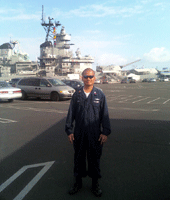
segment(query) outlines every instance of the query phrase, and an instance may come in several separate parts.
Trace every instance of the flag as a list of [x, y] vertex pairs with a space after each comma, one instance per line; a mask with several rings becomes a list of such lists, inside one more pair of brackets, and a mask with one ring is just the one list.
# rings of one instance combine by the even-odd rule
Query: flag
[[57, 33], [56, 32], [56, 28], [54, 26], [53, 28], [53, 34]]

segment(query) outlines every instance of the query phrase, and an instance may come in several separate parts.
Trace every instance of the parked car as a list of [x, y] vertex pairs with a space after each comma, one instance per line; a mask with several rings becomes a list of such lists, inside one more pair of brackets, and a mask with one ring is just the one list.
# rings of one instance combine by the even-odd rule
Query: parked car
[[114, 80], [116, 79], [110, 78], [108, 79], [108, 83], [114, 83], [119, 81]]
[[136, 80], [134, 79], [130, 79], [129, 83], [136, 83]]
[[121, 84], [127, 83], [126, 84], [129, 82], [128, 79], [122, 79], [121, 82]]
[[17, 82], [17, 87], [21, 89], [22, 93], [22, 99], [26, 99], [30, 97], [34, 97], [44, 99], [50, 99], [53, 101], [58, 101], [62, 99], [67, 99], [72, 98], [72, 96], [75, 91], [73, 88], [65, 84], [65, 83], [58, 79], [53, 78], [37, 77], [26, 77], [28, 78], [23, 78]]
[[[84, 86], [84, 83], [82, 81], [76, 80], [61, 80], [66, 84], [67, 84], [75, 89], [75, 90], [81, 87], [82, 86]], [[102, 91], [103, 91], [101, 88], [97, 87], [95, 88], [97, 88]], [[74, 84], [75, 84], [75, 85], [74, 86]], [[76, 85], [77, 84], [79, 85]]]
[[16, 83], [22, 78], [14, 78], [10, 80], [9, 83], [12, 87], [16, 87]]
[[146, 78], [141, 81], [143, 82], [148, 82], [148, 79]]
[[100, 84], [101, 82], [101, 80], [100, 79], [96, 79], [94, 83], [96, 84]]
[[162, 82], [168, 82], [170, 80], [166, 77], [162, 78], [159, 80]]
[[155, 78], [151, 78], [147, 81], [150, 82], [156, 82], [156, 79]]
[[0, 100], [9, 100], [7, 101], [11, 102], [15, 99], [18, 99], [22, 97], [21, 89], [12, 87], [10, 84], [5, 81], [0, 81]]
[[71, 86], [72, 88], [77, 89], [81, 87], [82, 86], [84, 86], [84, 83], [82, 81], [76, 80], [68, 80], [66, 79], [61, 81], [63, 82], [67, 85]]
[[108, 84], [109, 83], [108, 79], [104, 79], [102, 83], [104, 84]]

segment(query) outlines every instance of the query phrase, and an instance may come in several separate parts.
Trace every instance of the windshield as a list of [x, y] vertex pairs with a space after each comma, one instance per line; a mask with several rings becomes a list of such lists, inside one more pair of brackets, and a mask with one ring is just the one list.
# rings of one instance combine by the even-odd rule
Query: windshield
[[58, 79], [48, 79], [50, 83], [54, 86], [56, 86], [67, 85], [65, 83]]
[[82, 86], [84, 86], [84, 83], [80, 81], [79, 84]]
[[0, 88], [6, 87], [10, 87], [10, 85], [6, 82], [0, 82]]

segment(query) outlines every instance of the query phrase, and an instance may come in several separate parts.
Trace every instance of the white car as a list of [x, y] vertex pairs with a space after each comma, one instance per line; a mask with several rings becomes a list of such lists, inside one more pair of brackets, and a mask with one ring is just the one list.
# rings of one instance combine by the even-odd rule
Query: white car
[[168, 78], [164, 78], [164, 81], [167, 82], [170, 80]]
[[5, 81], [0, 81], [0, 100], [9, 100], [7, 101], [11, 102], [14, 100], [12, 99], [17, 99], [22, 97], [22, 94], [21, 89], [12, 87], [12, 86]]
[[160, 81], [163, 82], [168, 82], [169, 80], [169, 79], [165, 77], [166, 78], [161, 78]]
[[94, 83], [96, 84], [100, 84], [101, 82], [101, 80], [100, 79], [96, 79]]

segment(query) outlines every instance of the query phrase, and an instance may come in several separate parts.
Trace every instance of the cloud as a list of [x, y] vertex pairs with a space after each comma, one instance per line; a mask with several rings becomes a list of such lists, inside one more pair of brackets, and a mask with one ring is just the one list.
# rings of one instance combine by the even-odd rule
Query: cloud
[[11, 14], [15, 14], [21, 12], [21, 9], [17, 9], [7, 8], [2, 8], [1, 6], [0, 10], [0, 14], [4, 14], [8, 15]]
[[118, 1], [110, 1], [103, 3], [89, 4], [84, 6], [76, 7], [77, 8], [71, 10], [63, 11], [57, 8], [54, 8], [52, 15], [52, 16], [56, 17], [75, 18], [73, 17], [86, 18], [102, 18], [104, 19], [105, 17], [116, 18], [116, 19], [120, 18], [119, 20], [121, 19], [133, 17], [146, 17], [149, 15], [156, 15], [156, 14], [161, 12], [163, 16], [165, 11], [169, 11], [170, 4], [166, 1], [154, 0], [137, 0], [134, 2], [130, 1], [125, 4], [122, 0], [122, 4]]
[[102, 32], [98, 30], [97, 30], [87, 30], [86, 32], [90, 34], [98, 34]]
[[120, 55], [118, 55], [110, 53], [107, 53], [103, 54], [97, 57], [96, 59], [96, 63], [98, 63], [98, 65], [103, 65], [105, 66], [113, 64], [116, 65], [122, 65], [127, 63], [127, 59], [126, 59]]
[[[125, 7], [121, 6], [117, 6], [113, 5], [112, 6], [108, 5], [107, 7], [106, 3], [104, 4], [93, 4], [79, 7], [79, 8], [64, 12], [60, 11], [57, 7], [57, 9], [54, 9], [53, 14], [55, 14], [55, 16], [74, 17], [76, 16], [81, 17], [94, 17], [98, 18], [110, 16], [111, 17], [127, 17], [132, 16], [136, 14], [140, 14], [144, 12], [144, 9], [142, 4], [140, 5], [133, 5]], [[57, 12], [57, 16], [56, 14]]]
[[0, 8], [0, 21], [9, 21], [24, 20], [30, 20], [34, 19], [35, 20], [39, 20], [40, 18], [39, 12], [38, 14], [31, 14], [27, 13], [27, 11], [23, 9], [16, 9], [6, 8], [8, 9], [4, 8]]
[[80, 49], [82, 56], [86, 55], [90, 55], [94, 57], [95, 59], [95, 63], [101, 65], [108, 65], [115, 64], [122, 65], [127, 63], [127, 59], [125, 58], [121, 55], [122, 49], [123, 46], [126, 45], [125, 39], [126, 39], [133, 36], [131, 34], [125, 35], [116, 36], [111, 38], [108, 39], [110, 40], [104, 40], [103, 37], [99, 37], [95, 34], [89, 36], [88, 39], [84, 36], [85, 37], [80, 36], [76, 36], [72, 38], [72, 42], [75, 44], [71, 49], [75, 52], [77, 48], [81, 48]]
[[144, 59], [150, 62], [166, 62], [170, 61], [170, 51], [163, 47], [159, 48], [155, 48], [151, 49], [151, 51], [147, 53], [144, 54]]
[[38, 58], [40, 55], [40, 44], [44, 42], [44, 38], [38, 37], [40, 38], [24, 38], [20, 39], [19, 43], [20, 41], [20, 44], [21, 50], [24, 51], [29, 54], [29, 56], [30, 60], [31, 60], [35, 61], [37, 56]]
[[[169, 4], [164, 2], [158, 2], [160, 1], [155, 2], [148, 0], [141, 0], [143, 1], [138, 1], [135, 3], [129, 3], [129, 4], [125, 6], [116, 4], [116, 2], [107, 2], [99, 4], [91, 4], [79, 7], [71, 10], [63, 11], [57, 8], [54, 8], [52, 13], [50, 15], [54, 16], [55, 17], [64, 17], [68, 18], [73, 17], [77, 17], [86, 18], [90, 17], [97, 18], [112, 17], [119, 18], [117, 17], [125, 18], [143, 14], [150, 12], [152, 10], [154, 14], [154, 10], [157, 7], [167, 8], [168, 10]], [[8, 7], [9, 8], [1, 7], [0, 10], [0, 19], [1, 21], [10, 20], [33, 20], [31, 19], [39, 20], [40, 16], [40, 13], [35, 14], [29, 13], [33, 11], [26, 10], [25, 8], [20, 8], [20, 7], [15, 9]]]
[[21, 14], [19, 15], [14, 16], [2, 17], [0, 15], [0, 20], [3, 21], [9, 21], [24, 20], [33, 20], [31, 19], [35, 20], [39, 20], [39, 16], [37, 15], [32, 14], [32, 15]]

